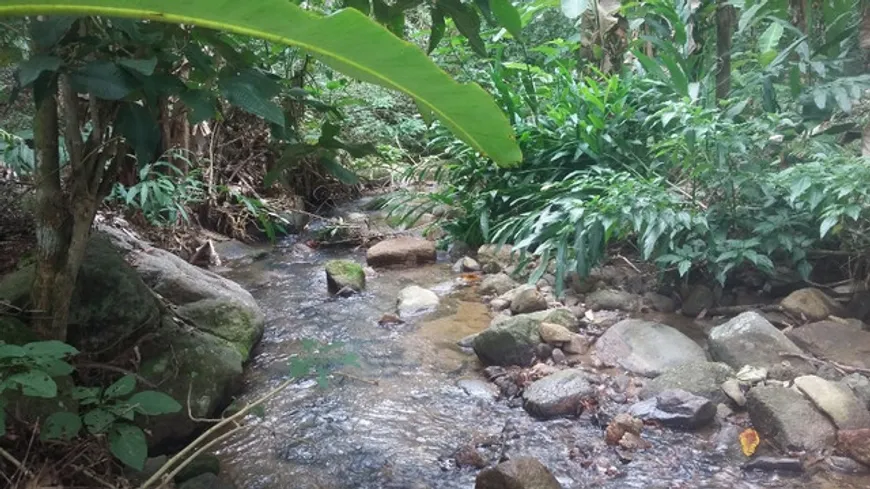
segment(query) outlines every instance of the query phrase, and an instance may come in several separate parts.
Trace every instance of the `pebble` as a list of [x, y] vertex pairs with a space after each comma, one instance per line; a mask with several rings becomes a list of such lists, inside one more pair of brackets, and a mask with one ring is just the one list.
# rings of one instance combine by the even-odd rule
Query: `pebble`
[[566, 363], [566, 357], [564, 352], [559, 348], [554, 348], [550, 355], [555, 365], [560, 365]]
[[723, 391], [737, 406], [742, 407], [746, 405], [746, 399], [738, 381], [734, 379], [729, 379], [723, 383], [721, 387]]

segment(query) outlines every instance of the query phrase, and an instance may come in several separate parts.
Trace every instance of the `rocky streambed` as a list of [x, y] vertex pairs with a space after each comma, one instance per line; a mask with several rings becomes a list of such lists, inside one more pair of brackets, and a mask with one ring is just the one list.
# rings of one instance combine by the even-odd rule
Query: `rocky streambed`
[[[338, 343], [359, 358], [359, 367], [341, 367], [323, 388], [313, 381], [301, 382], [271, 400], [256, 427], [226, 441], [219, 451], [223, 478], [240, 488], [584, 488], [752, 488], [771, 487], [856, 488], [870, 486], [867, 455], [870, 382], [864, 375], [870, 344], [860, 322], [843, 320], [831, 313], [813, 324], [803, 313], [797, 326], [784, 331], [779, 327], [788, 316], [771, 316], [750, 309], [736, 316], [697, 320], [673, 312], [677, 306], [670, 297], [629, 292], [606, 280], [587, 289], [579, 287], [563, 301], [554, 300], [551, 284], [520, 285], [498, 271], [511, 265], [492, 249], [458, 262], [439, 255], [427, 243], [407, 238], [398, 243], [385, 242], [366, 252], [331, 249], [314, 250], [290, 242], [260, 259], [234, 268], [227, 275], [250, 289], [267, 316], [265, 333], [246, 372], [243, 400], [255, 399], [285, 379], [288, 361], [304, 353], [304, 339]], [[380, 265], [365, 276], [365, 286], [330, 295], [325, 265], [335, 259]], [[751, 457], [744, 453], [739, 436], [753, 427], [759, 442]], [[699, 297], [701, 311], [713, 308]], [[795, 308], [809, 302], [798, 296]]]

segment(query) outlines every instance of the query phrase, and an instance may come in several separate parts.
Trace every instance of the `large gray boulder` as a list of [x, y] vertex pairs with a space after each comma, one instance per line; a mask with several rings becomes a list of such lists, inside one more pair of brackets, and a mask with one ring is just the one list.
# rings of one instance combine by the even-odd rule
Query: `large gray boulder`
[[411, 267], [436, 262], [437, 255], [434, 242], [419, 238], [407, 237], [401, 237], [382, 241], [367, 250], [367, 263], [373, 267]]
[[537, 459], [529, 457], [520, 457], [503, 462], [496, 466], [484, 470], [479, 473], [475, 482], [475, 489], [562, 489], [561, 485], [549, 470]]
[[253, 347], [263, 334], [265, 318], [263, 313], [250, 293], [239, 285], [214, 273], [194, 266], [173, 254], [157, 248], [145, 248], [128, 254], [128, 259], [148, 286], [175, 306], [175, 312], [195, 327], [227, 341], [237, 348], [244, 359], [248, 358]]
[[669, 326], [649, 321], [630, 319], [619, 322], [608, 329], [598, 340], [595, 346], [599, 359], [608, 364], [620, 366], [625, 369], [645, 376], [654, 377], [671, 368], [690, 363], [705, 362], [707, 359], [703, 349], [695, 342], [677, 330]]
[[753, 426], [761, 435], [763, 439], [774, 440], [782, 450], [820, 450], [834, 442], [836, 430], [829, 420], [815, 408], [811, 402], [795, 390], [778, 386], [759, 386], [750, 390], [747, 395], [747, 407]]
[[589, 382], [584, 372], [576, 369], [567, 369], [552, 374], [536, 381], [529, 385], [523, 392], [524, 408], [534, 416], [542, 418], [551, 418], [561, 416], [571, 416], [581, 414], [583, 407], [582, 400], [593, 397], [595, 390]]
[[179, 325], [172, 317], [165, 317], [160, 328], [139, 345], [143, 360], [138, 373], [153, 384], [159, 386], [159, 390], [173, 397], [183, 406], [180, 412], [149, 419], [147, 426], [149, 433], [149, 446], [163, 446], [168, 443], [183, 441], [209, 424], [193, 421], [188, 415], [188, 400], [191, 413], [196, 418], [213, 418], [227, 405], [240, 386], [245, 358], [234, 344], [209, 333], [184, 325]]
[[641, 392], [640, 397], [644, 399], [655, 396], [667, 390], [680, 389], [695, 395], [703, 397], [717, 404], [726, 401], [727, 397], [721, 385], [734, 375], [734, 371], [726, 364], [715, 362], [703, 362], [701, 363], [689, 363], [666, 370], [662, 374], [646, 383], [645, 387]]
[[[127, 264], [119, 251], [104, 236], [96, 235], [89, 240], [85, 257], [80, 270], [70, 308], [68, 332], [68, 342], [82, 351], [95, 352], [111, 349], [116, 353], [128, 345], [129, 341], [143, 333], [154, 329], [160, 323], [160, 309], [157, 299], [136, 271]], [[35, 276], [35, 266], [31, 265], [20, 269], [4, 277], [0, 283], [0, 298], [24, 309], [28, 308], [30, 288]]]
[[870, 413], [862, 401], [857, 398], [850, 388], [839, 383], [829, 381], [814, 375], [797, 377], [794, 381], [795, 385], [823, 412], [834, 422], [838, 429], [847, 430], [865, 429], [870, 428]]
[[709, 335], [709, 348], [714, 359], [725, 363], [736, 369], [749, 365], [766, 368], [774, 378], [791, 378], [801, 374], [814, 372], [813, 366], [798, 357], [787, 357], [782, 354], [792, 354], [801, 355], [803, 352], [781, 332], [758, 313], [750, 311], [739, 315], [727, 322], [712, 329]]
[[507, 366], [512, 365], [527, 366], [531, 365], [535, 358], [535, 348], [541, 341], [539, 334], [539, 324], [542, 322], [526, 315], [513, 316], [500, 323], [492, 324], [474, 338], [473, 349], [484, 365], [494, 365]]

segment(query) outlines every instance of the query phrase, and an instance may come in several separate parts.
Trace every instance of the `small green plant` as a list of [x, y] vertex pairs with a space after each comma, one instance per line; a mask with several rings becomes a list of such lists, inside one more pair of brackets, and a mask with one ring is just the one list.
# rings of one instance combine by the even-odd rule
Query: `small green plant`
[[[70, 396], [79, 403], [80, 412], [54, 411], [45, 420], [40, 435], [42, 440], [71, 440], [79, 435], [84, 428], [89, 435], [107, 436], [111, 453], [123, 463], [137, 469], [141, 469], [147, 457], [147, 444], [144, 431], [133, 423], [136, 415], [157, 415], [178, 412], [182, 406], [165, 393], [151, 390], [136, 392], [136, 378], [132, 375], [125, 375], [107, 388], [74, 386]], [[0, 437], [5, 433], [6, 419], [5, 409], [11, 401], [9, 393], [15, 391], [26, 397], [53, 399], [64, 393], [58, 391], [56, 378], [71, 375], [75, 369], [67, 360], [78, 353], [77, 349], [65, 343], [57, 341], [42, 341], [22, 345], [0, 344], [0, 421]]]
[[[152, 164], [146, 164], [140, 168], [137, 183], [129, 187], [117, 183], [109, 199], [118, 201], [134, 209], [140, 210], [149, 222], [156, 225], [172, 225], [182, 220], [188, 223], [189, 217], [187, 210], [189, 206], [202, 200], [204, 195], [198, 169], [186, 174], [173, 164], [167, 161], [159, 161]], [[175, 158], [184, 158], [176, 154]]]

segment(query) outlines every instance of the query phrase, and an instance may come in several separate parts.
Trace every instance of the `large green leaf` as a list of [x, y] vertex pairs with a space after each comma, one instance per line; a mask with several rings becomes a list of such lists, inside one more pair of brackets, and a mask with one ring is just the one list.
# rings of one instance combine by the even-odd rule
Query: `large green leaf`
[[[197, 25], [292, 45], [305, 49], [333, 68], [355, 78], [406, 93], [421, 105], [430, 109], [453, 133], [479, 151], [501, 164], [515, 164], [522, 160], [522, 156], [508, 121], [488, 94], [476, 84], [458, 84], [437, 66], [417, 47], [399, 39], [355, 9], [345, 9], [328, 16], [318, 16], [284, 0], [264, 0], [243, 2], [235, 0], [35, 0], [0, 0], [0, 15], [101, 15]], [[475, 19], [450, 12], [455, 21], [457, 16], [473, 24]]]
[[124, 423], [117, 423], [113, 428], [109, 434], [109, 438], [110, 450], [112, 454], [125, 464], [137, 470], [142, 470], [147, 456], [148, 447], [144, 433], [139, 427]]

